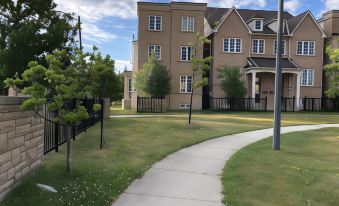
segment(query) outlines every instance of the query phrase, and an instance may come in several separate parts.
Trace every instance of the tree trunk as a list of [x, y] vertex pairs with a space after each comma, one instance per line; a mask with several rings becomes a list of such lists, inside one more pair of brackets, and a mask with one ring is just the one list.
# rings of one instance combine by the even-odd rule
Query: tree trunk
[[72, 141], [73, 131], [72, 126], [67, 126], [68, 130], [67, 139], [67, 175], [69, 175], [69, 177], [72, 173], [72, 149], [73, 139]]

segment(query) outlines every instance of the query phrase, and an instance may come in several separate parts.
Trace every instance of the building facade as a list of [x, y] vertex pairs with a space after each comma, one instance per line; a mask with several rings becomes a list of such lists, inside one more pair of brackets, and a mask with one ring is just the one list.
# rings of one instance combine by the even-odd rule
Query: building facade
[[[221, 81], [218, 77], [218, 69], [225, 65], [239, 67], [242, 71], [247, 90], [247, 96], [254, 98], [267, 98], [269, 111], [273, 109], [274, 99], [275, 66], [277, 27], [277, 11], [253, 10], [230, 8], [213, 8], [201, 3], [186, 3], [182, 2], [156, 3], [138, 2], [138, 40], [133, 42], [133, 53], [132, 57], [133, 71], [125, 73], [125, 108], [136, 108], [137, 91], [133, 87], [133, 77], [148, 60], [150, 53], [154, 51], [156, 58], [167, 67], [172, 77], [171, 84], [171, 92], [166, 98], [169, 110], [188, 109], [190, 94], [192, 89], [191, 52], [190, 44], [197, 41], [197, 32], [203, 32], [205, 36], [211, 40], [211, 45], [197, 45], [197, 57], [213, 56], [213, 60], [208, 75], [209, 85], [194, 92], [192, 108], [198, 110], [205, 107], [204, 102], [210, 98], [221, 98], [227, 96], [219, 85]], [[283, 76], [283, 97], [295, 97], [296, 108], [300, 107], [300, 98], [305, 96], [316, 98], [322, 97], [324, 88], [323, 68], [325, 63], [324, 56], [325, 43], [336, 44], [335, 37], [339, 32], [334, 29], [339, 29], [338, 18], [338, 12], [334, 11], [325, 13], [323, 19], [318, 22], [309, 10], [296, 16], [284, 11]]]

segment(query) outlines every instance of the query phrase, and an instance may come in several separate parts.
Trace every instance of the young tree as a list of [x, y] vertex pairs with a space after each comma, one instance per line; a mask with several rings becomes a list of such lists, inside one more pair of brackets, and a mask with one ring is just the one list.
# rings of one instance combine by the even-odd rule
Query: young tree
[[225, 65], [220, 69], [218, 69], [218, 76], [221, 80], [221, 89], [226, 93], [227, 97], [236, 98], [241, 98], [245, 96], [247, 92], [244, 81], [241, 80], [241, 75], [240, 68], [238, 67], [229, 67]]
[[205, 37], [203, 33], [198, 32], [196, 41], [194, 44], [190, 43], [189, 44], [191, 48], [192, 52], [191, 62], [192, 62], [191, 66], [192, 74], [192, 89], [190, 97], [189, 119], [188, 121], [189, 125], [191, 124], [192, 112], [192, 107], [193, 97], [195, 89], [197, 89], [203, 86], [208, 85], [208, 78], [204, 77], [203, 76], [209, 71], [210, 67], [210, 63], [211, 63], [213, 58], [211, 56], [204, 58], [198, 57], [197, 52], [199, 46], [206, 44], [210, 44], [210, 40], [209, 40]]
[[168, 94], [169, 94], [171, 87], [171, 77], [169, 72], [166, 68], [166, 66], [162, 65], [160, 62], [155, 59], [155, 56], [153, 52], [152, 52], [151, 56], [148, 62], [144, 64], [142, 70], [141, 70], [136, 74], [135, 83], [139, 93], [143, 93], [145, 95], [157, 98], [163, 98]]
[[330, 58], [330, 59], [332, 62], [331, 64], [325, 65], [325, 71], [328, 78], [329, 78], [330, 88], [325, 92], [327, 96], [334, 98], [339, 97], [339, 50], [338, 48], [334, 49], [330, 46], [328, 47], [327, 47], [326, 51]]
[[[103, 74], [110, 74], [109, 70], [112, 70], [113, 61], [108, 57], [102, 58], [100, 54], [94, 54], [97, 49], [95, 46], [92, 53], [84, 53], [80, 50], [76, 50], [75, 54], [70, 54], [64, 50], [56, 50], [46, 56], [47, 67], [39, 64], [35, 61], [30, 62], [27, 70], [23, 71], [22, 78], [9, 78], [5, 81], [6, 87], [22, 88], [22, 93], [29, 96], [27, 100], [22, 103], [22, 108], [28, 110], [33, 110], [38, 115], [43, 105], [47, 104], [47, 109], [55, 114], [54, 121], [67, 126], [67, 128], [71, 128], [76, 124], [89, 117], [86, 108], [80, 104], [82, 102], [75, 101], [75, 105], [70, 105], [69, 102], [74, 99], [83, 99], [84, 97], [103, 96], [107, 90], [108, 84], [103, 78]], [[70, 135], [67, 138], [67, 172], [70, 176], [72, 172], [72, 141]], [[95, 104], [93, 109], [96, 111], [102, 106]], [[64, 62], [64, 59], [70, 59], [70, 64]], [[98, 91], [99, 86], [103, 91]], [[97, 81], [104, 81], [98, 83]]]
[[26, 69], [27, 65], [30, 61], [37, 61], [38, 63], [46, 66], [45, 58], [45, 54], [50, 53], [56, 49], [65, 49], [70, 50], [70, 48], [73, 44], [77, 26], [71, 26], [72, 16], [69, 14], [56, 11], [56, 4], [51, 0], [20, 0], [16, 1], [10, 0], [1, 0], [0, 3], [0, 78], [0, 93], [3, 94], [4, 90], [3, 80], [9, 77], [20, 76], [22, 72]]

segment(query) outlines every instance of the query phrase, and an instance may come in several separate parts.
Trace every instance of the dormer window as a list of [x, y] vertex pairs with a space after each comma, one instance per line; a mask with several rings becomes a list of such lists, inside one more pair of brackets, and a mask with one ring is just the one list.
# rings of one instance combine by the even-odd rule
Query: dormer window
[[254, 23], [254, 31], [263, 31], [263, 20], [255, 20]]

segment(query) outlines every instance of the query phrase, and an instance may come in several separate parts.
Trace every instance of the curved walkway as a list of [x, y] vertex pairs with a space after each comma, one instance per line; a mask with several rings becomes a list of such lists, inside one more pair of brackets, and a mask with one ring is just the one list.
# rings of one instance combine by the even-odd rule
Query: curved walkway
[[[220, 176], [227, 160], [237, 151], [243, 147], [262, 139], [272, 136], [273, 129], [263, 129], [254, 131], [230, 135], [210, 140], [204, 142], [178, 151], [168, 156], [164, 159], [152, 166], [141, 179], [135, 180], [112, 206], [222, 206], [222, 185]], [[318, 129], [332, 127], [339, 127], [339, 124], [325, 124], [321, 125], [308, 125], [283, 127], [281, 133]]]

